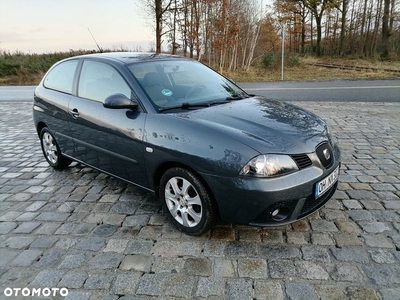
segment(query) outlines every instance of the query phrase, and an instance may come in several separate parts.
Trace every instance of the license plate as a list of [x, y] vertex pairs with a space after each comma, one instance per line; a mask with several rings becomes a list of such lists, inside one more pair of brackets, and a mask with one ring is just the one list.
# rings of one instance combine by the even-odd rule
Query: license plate
[[324, 194], [327, 190], [335, 184], [338, 179], [339, 171], [339, 165], [333, 172], [324, 179], [316, 184], [315, 193], [315, 198], [317, 198]]

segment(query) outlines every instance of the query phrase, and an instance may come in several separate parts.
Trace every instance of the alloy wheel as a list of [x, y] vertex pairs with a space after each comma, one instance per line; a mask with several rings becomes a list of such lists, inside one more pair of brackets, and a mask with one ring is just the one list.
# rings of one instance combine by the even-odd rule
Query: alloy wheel
[[193, 227], [198, 225], [202, 219], [203, 211], [202, 203], [199, 195], [194, 186], [187, 180], [181, 177], [172, 177], [167, 183], [165, 189], [165, 201], [168, 209], [172, 216], [177, 222], [183, 226], [188, 227]]

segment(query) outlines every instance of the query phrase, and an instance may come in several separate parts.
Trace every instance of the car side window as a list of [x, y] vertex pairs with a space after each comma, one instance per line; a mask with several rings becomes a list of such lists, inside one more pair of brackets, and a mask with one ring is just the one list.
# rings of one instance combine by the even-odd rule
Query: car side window
[[120, 74], [112, 67], [104, 63], [93, 61], [84, 61], [81, 72], [78, 89], [78, 96], [84, 98], [101, 102], [103, 102], [108, 96], [119, 93], [131, 98], [131, 90]]
[[43, 83], [45, 87], [51, 89], [70, 94], [72, 94], [73, 82], [76, 69], [79, 60], [72, 60], [70, 61], [62, 62], [54, 67], [47, 75]]

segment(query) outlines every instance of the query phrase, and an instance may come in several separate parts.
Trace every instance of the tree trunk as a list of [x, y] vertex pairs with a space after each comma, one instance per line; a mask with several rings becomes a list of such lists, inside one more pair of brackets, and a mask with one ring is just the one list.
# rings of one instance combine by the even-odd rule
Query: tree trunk
[[156, 27], [156, 53], [161, 53], [161, 46], [162, 26], [162, 0], [155, 0], [155, 7]]
[[304, 54], [305, 52], [306, 33], [306, 10], [304, 6], [302, 7], [301, 22], [301, 54]]
[[322, 17], [316, 15], [315, 17], [317, 29], [317, 33], [316, 50], [316, 56], [319, 57], [320, 57], [322, 52], [321, 49], [321, 44], [322, 32], [322, 28], [321, 21]]
[[376, 12], [375, 19], [375, 23], [374, 25], [373, 36], [370, 51], [370, 56], [374, 56], [376, 54], [377, 50], [377, 42], [379, 34], [380, 23], [382, 12], [382, 0], [378, 0], [378, 8]]
[[342, 17], [341, 24], [340, 42], [339, 47], [339, 56], [342, 57], [344, 56], [345, 52], [345, 41], [346, 25], [346, 21], [347, 13], [348, 7], [347, 9], [348, 0], [343, 0], [342, 10], [342, 14], [341, 19]]
[[311, 26], [310, 30], [311, 40], [311, 52], [314, 53], [314, 29], [313, 14], [311, 14], [311, 22], [310, 20]]
[[382, 28], [382, 36], [381, 49], [381, 53], [380, 55], [382, 59], [388, 59], [389, 57], [389, 38], [390, 34], [389, 29], [389, 20], [390, 4], [390, 0], [384, 0], [384, 10]]
[[174, 55], [176, 54], [177, 46], [176, 38], [177, 28], [177, 12], [178, 14], [177, 0], [174, 0], [173, 16], [173, 20], [171, 26], [172, 26], [171, 41], [171, 54]]

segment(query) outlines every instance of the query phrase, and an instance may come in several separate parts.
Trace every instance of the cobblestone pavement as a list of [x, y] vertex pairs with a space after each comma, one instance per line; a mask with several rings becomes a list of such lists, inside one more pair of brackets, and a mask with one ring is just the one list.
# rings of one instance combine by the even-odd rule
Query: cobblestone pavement
[[77, 165], [58, 172], [48, 166], [42, 155], [31, 117], [31, 102], [10, 103], [2, 102], [0, 108], [0, 298], [11, 299], [4, 294], [5, 288], [69, 288], [68, 297], [57, 296], [52, 299], [196, 299], [310, 299], [400, 299], [400, 103], [335, 103], [296, 102], [296, 104], [316, 112], [330, 123], [343, 151], [343, 160], [339, 189], [332, 200], [323, 209], [306, 219], [285, 227], [265, 229], [219, 223], [211, 232], [200, 237], [183, 236], [169, 224], [162, 213], [159, 201], [150, 194], [86, 167]]

